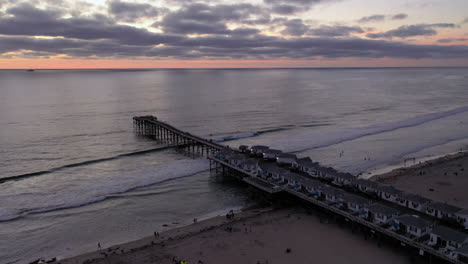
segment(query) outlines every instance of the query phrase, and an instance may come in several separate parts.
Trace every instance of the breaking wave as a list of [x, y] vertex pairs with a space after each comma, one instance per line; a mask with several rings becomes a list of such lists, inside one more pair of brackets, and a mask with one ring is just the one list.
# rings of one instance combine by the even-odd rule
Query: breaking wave
[[0, 198], [2, 201], [2, 208], [0, 208], [0, 222], [13, 220], [31, 214], [41, 213], [65, 209], [78, 207], [102, 201], [108, 199], [115, 198], [115, 194], [120, 194], [131, 191], [135, 189], [157, 184], [171, 180], [192, 176], [209, 169], [208, 163], [203, 159], [192, 160], [187, 158], [186, 160], [178, 160], [169, 164], [160, 166], [143, 169], [135, 172], [114, 174], [105, 177], [93, 178], [94, 177], [86, 178], [81, 175], [76, 175], [69, 179], [67, 178], [67, 183], [57, 183], [56, 178], [45, 179], [35, 184], [35, 189], [42, 190], [46, 189], [47, 193], [37, 191], [37, 193], [20, 193], [14, 192], [8, 193], [10, 188], [0, 192]]

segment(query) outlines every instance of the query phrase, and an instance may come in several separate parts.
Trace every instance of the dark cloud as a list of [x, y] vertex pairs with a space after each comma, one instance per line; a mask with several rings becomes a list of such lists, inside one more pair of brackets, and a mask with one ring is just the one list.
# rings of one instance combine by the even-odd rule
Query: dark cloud
[[403, 13], [399, 13], [399, 14], [392, 15], [391, 18], [393, 20], [402, 20], [407, 18], [408, 16], [408, 15]]
[[272, 8], [272, 12], [278, 14], [285, 15], [289, 15], [297, 13], [304, 10], [303, 9], [303, 8], [299, 6], [287, 4], [280, 4], [278, 5], [274, 5]]
[[291, 19], [293, 20], [288, 20], [282, 23], [284, 24], [285, 28], [281, 33], [286, 35], [295, 36], [300, 36], [304, 35], [308, 30], [309, 32], [309, 27], [303, 23], [301, 19]]
[[436, 35], [437, 31], [433, 28], [453, 28], [457, 26], [455, 24], [447, 23], [441, 23], [437, 24], [427, 24], [407, 25], [399, 27], [399, 28], [380, 33], [375, 33], [367, 34], [367, 37], [372, 38], [395, 38], [393, 37], [404, 38], [418, 36], [427, 36]]
[[468, 17], [467, 17], [460, 23], [463, 24], [467, 24], [468, 22]]
[[12, 17], [8, 17], [0, 18], [0, 34], [7, 35], [41, 36], [62, 37], [76, 39], [94, 40], [99, 39], [111, 39], [123, 44], [134, 44], [155, 45], [170, 42], [181, 37], [165, 34], [158, 34], [147, 31], [148, 30], [129, 26], [115, 24], [115, 22], [107, 17], [102, 15], [96, 15], [92, 18], [73, 18], [61, 19], [56, 11], [38, 9], [29, 5], [23, 5], [6, 10]]
[[375, 22], [384, 21], [386, 16], [384, 15], [377, 14], [375, 15], [374, 15], [363, 17], [362, 18], [357, 21], [361, 23]]
[[326, 26], [325, 25], [309, 30], [308, 32], [310, 35], [326, 37], [344, 37], [348, 36], [352, 33], [364, 33], [363, 29], [357, 26]]
[[264, 3], [270, 5], [273, 13], [284, 15], [289, 15], [301, 12], [307, 11], [314, 6], [323, 3], [327, 3], [336, 2], [339, 0], [264, 0]]
[[398, 13], [400, 14], [389, 15], [377, 14], [363, 17], [357, 21], [360, 23], [378, 22], [382, 22], [386, 20], [386, 19], [397, 20], [402, 20], [407, 18], [408, 16], [407, 14], [403, 13]]
[[443, 39], [439, 39], [438, 42], [441, 43], [449, 43], [453, 42], [468, 41], [468, 38], [445, 38]]
[[37, 52], [56, 54], [64, 54], [70, 57], [128, 58], [176, 58], [180, 59], [205, 58], [228, 58], [243, 59], [247, 58], [268, 59], [277, 59], [281, 58], [298, 59], [331, 58], [380, 58], [384, 57], [418, 59], [427, 58], [468, 58], [468, 46], [415, 45], [404, 43], [378, 40], [328, 38], [309, 38], [305, 37], [289, 39], [257, 35], [251, 36], [212, 36], [192, 38], [182, 38], [173, 43], [162, 46], [142, 45], [124, 45], [112, 40], [81, 40], [59, 39], [40, 39], [28, 37], [0, 37], [0, 54], [16, 51]]
[[132, 23], [142, 19], [152, 18], [156, 18], [160, 13], [159, 9], [149, 4], [135, 3], [129, 2], [125, 2], [118, 0], [109, 0], [108, 3], [108, 8], [109, 14], [113, 15], [119, 21]]
[[184, 5], [182, 8], [166, 15], [161, 22], [153, 24], [154, 27], [160, 27], [165, 33], [184, 34], [230, 34], [231, 32], [227, 27], [225, 23], [230, 21], [239, 22], [250, 19], [254, 16], [262, 12], [262, 11], [259, 7], [249, 4], [219, 5], [212, 6], [210, 5], [199, 3]]

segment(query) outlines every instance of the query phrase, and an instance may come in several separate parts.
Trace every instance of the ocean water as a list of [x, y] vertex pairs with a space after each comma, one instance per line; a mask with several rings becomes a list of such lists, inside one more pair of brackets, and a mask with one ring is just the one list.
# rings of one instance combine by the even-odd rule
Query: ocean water
[[409, 157], [420, 158], [468, 149], [468, 68], [393, 68], [389, 69], [286, 69], [264, 70], [86, 70], [0, 71], [0, 239], [0, 263], [24, 263], [41, 257], [70, 256], [96, 249], [97, 243], [106, 246], [135, 239], [200, 218], [247, 206], [255, 202], [239, 185], [209, 175], [207, 160], [190, 158], [133, 133], [132, 117], [138, 115], [153, 115], [191, 133], [216, 140], [231, 146], [263, 144], [309, 157], [323, 164], [364, 177], [374, 170], [397, 164]]

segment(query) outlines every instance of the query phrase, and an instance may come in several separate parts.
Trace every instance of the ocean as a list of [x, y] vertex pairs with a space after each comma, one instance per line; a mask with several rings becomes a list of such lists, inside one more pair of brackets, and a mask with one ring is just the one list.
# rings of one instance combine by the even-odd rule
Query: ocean
[[397, 166], [410, 157], [420, 159], [468, 149], [468, 68], [357, 68], [353, 69], [257, 69], [131, 70], [40, 70], [32, 72], [0, 69], [0, 263], [24, 263], [39, 258], [64, 257], [95, 250], [98, 243], [105, 247], [150, 235], [154, 232], [189, 223], [195, 218], [201, 219], [255, 204], [255, 199], [238, 184], [209, 175], [207, 159], [189, 157], [148, 139], [134, 134], [132, 116], [154, 115], [185, 131], [232, 146], [262, 144], [312, 158], [322, 164], [366, 178], [378, 171]]

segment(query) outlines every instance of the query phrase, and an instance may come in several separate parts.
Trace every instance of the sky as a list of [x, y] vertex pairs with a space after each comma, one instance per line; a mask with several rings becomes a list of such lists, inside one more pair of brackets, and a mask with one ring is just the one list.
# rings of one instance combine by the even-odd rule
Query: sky
[[283, 68], [306, 67], [391, 67], [468, 66], [468, 0], [262, 0], [240, 1], [206, 0], [193, 1], [187, 0], [78, 0], [0, 0], [0, 69], [120, 68], [260, 68], [279, 67]]

